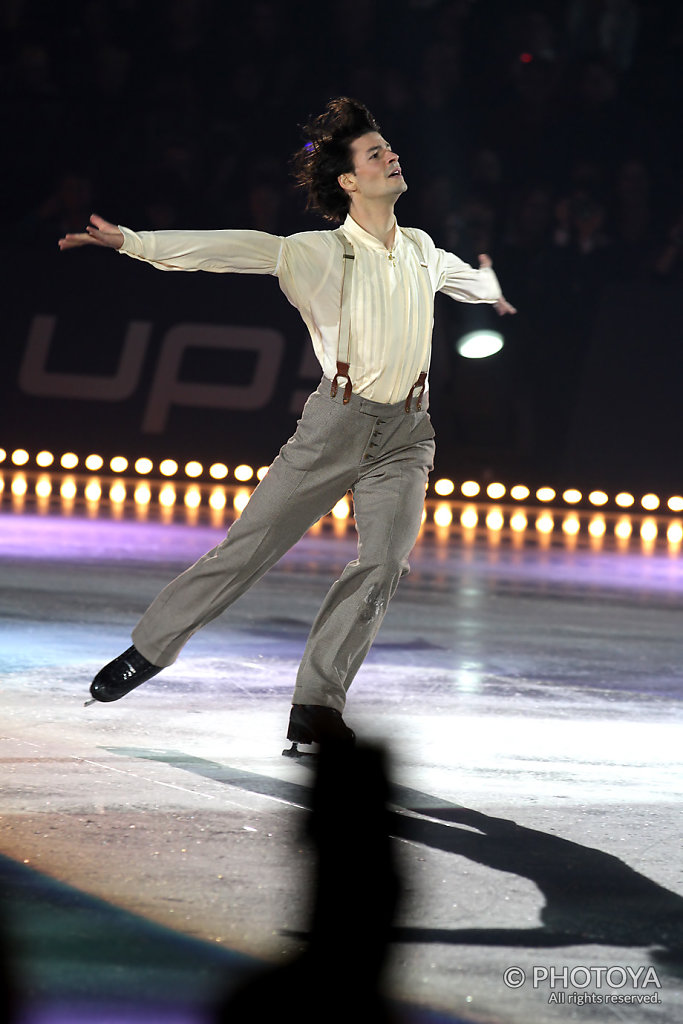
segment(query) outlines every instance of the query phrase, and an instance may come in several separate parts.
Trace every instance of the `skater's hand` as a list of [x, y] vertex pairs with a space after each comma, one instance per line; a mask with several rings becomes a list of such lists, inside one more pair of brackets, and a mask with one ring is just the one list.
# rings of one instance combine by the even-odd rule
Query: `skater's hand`
[[[517, 311], [502, 295], [493, 306], [499, 316], [502, 316], [507, 314], [514, 315]], [[479, 257], [479, 261], [480, 269], [491, 268], [492, 266], [492, 259], [486, 254], [481, 254]]]
[[124, 236], [118, 227], [93, 213], [90, 218], [90, 222], [84, 233], [67, 234], [59, 240], [58, 245], [61, 251], [90, 244], [116, 249], [120, 249], [124, 241]]
[[503, 316], [507, 314], [513, 315], [517, 313], [517, 309], [510, 304], [502, 295], [494, 305], [494, 308], [499, 316]]

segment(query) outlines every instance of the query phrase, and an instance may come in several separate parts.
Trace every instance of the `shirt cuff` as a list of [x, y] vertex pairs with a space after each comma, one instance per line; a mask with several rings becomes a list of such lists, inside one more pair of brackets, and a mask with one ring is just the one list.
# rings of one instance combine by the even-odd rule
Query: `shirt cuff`
[[143, 248], [142, 241], [137, 233], [122, 225], [117, 225], [124, 237], [123, 245], [117, 251], [123, 254], [141, 257], [143, 256]]

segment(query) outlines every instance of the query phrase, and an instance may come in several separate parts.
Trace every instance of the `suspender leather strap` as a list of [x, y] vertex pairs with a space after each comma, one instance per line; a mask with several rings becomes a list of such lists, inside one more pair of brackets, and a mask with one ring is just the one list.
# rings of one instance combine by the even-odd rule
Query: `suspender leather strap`
[[331, 385], [331, 389], [330, 393], [332, 398], [336, 397], [339, 379], [346, 379], [346, 383], [344, 387], [343, 398], [343, 404], [348, 404], [352, 391], [352, 384], [349, 375], [350, 363], [337, 360], [337, 371]]
[[417, 397], [416, 410], [421, 412], [422, 404], [422, 399], [424, 392], [427, 375], [427, 371], [422, 371], [419, 376], [417, 381], [412, 386], [405, 403], [405, 409], [406, 413], [410, 412], [413, 395], [416, 389], [419, 389]]
[[348, 404], [352, 391], [352, 384], [349, 374], [350, 365], [351, 299], [351, 288], [355, 256], [353, 248], [341, 229], [337, 229], [336, 232], [344, 248], [340, 302], [340, 320], [338, 346], [337, 371], [331, 385], [331, 397], [336, 397], [339, 380], [345, 380], [343, 399], [343, 404]]
[[[417, 380], [412, 386], [406, 400], [405, 407], [406, 414], [411, 412], [411, 404], [414, 392], [418, 390], [416, 406], [416, 411], [421, 411], [423, 398], [430, 362], [430, 352], [428, 352], [424, 369], [421, 371]], [[419, 242], [415, 239], [420, 255], [419, 266], [425, 270], [430, 289], [431, 291], [431, 280], [429, 276], [428, 264]]]

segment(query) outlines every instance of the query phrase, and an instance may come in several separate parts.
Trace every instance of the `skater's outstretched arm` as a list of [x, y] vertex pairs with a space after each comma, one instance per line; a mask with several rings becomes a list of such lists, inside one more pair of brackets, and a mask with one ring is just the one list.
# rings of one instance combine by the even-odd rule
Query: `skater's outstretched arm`
[[162, 270], [206, 271], [228, 273], [278, 274], [284, 238], [256, 230], [192, 230], [133, 231], [122, 225], [115, 225], [94, 214], [84, 233], [66, 234], [58, 243], [62, 251], [90, 244], [114, 249], [125, 255], [142, 261]]
[[118, 227], [93, 213], [85, 232], [68, 234], [59, 240], [58, 244], [61, 251], [90, 244], [116, 249], [120, 249], [124, 241], [124, 235]]
[[475, 268], [452, 253], [436, 247], [430, 236], [420, 229], [411, 228], [402, 230], [416, 242], [423, 257], [429, 266], [435, 289], [458, 301], [469, 303], [483, 303], [492, 305], [499, 315], [514, 314], [518, 311], [502, 295], [501, 287], [493, 268], [491, 257], [487, 254], [479, 254], [479, 267]]

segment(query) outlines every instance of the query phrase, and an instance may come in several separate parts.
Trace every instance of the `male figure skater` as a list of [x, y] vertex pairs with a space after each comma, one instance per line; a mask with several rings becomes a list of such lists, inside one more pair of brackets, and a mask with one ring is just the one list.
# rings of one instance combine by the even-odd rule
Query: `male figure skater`
[[393, 207], [407, 187], [398, 159], [367, 107], [344, 96], [334, 100], [305, 128], [307, 143], [294, 157], [296, 180], [307, 190], [309, 205], [342, 228], [279, 237], [253, 230], [135, 232], [93, 215], [85, 233], [67, 235], [58, 243], [63, 250], [86, 244], [108, 247], [160, 269], [271, 274], [305, 321], [324, 374], [320, 386], [308, 399], [295, 433], [282, 449], [225, 539], [162, 590], [132, 632], [133, 646], [97, 673], [89, 690], [95, 701], [116, 701], [172, 663], [192, 634], [218, 615], [251, 586], [351, 489], [358, 537], [358, 554], [331, 588], [313, 624], [297, 675], [287, 735], [295, 755], [298, 743], [352, 743], [355, 735], [342, 719], [347, 691], [373, 642], [419, 532], [434, 444], [426, 396], [435, 291], [441, 291], [460, 301], [491, 303], [501, 315], [516, 312], [503, 297], [488, 256], [481, 256], [479, 270], [437, 247], [423, 230], [399, 228]]

